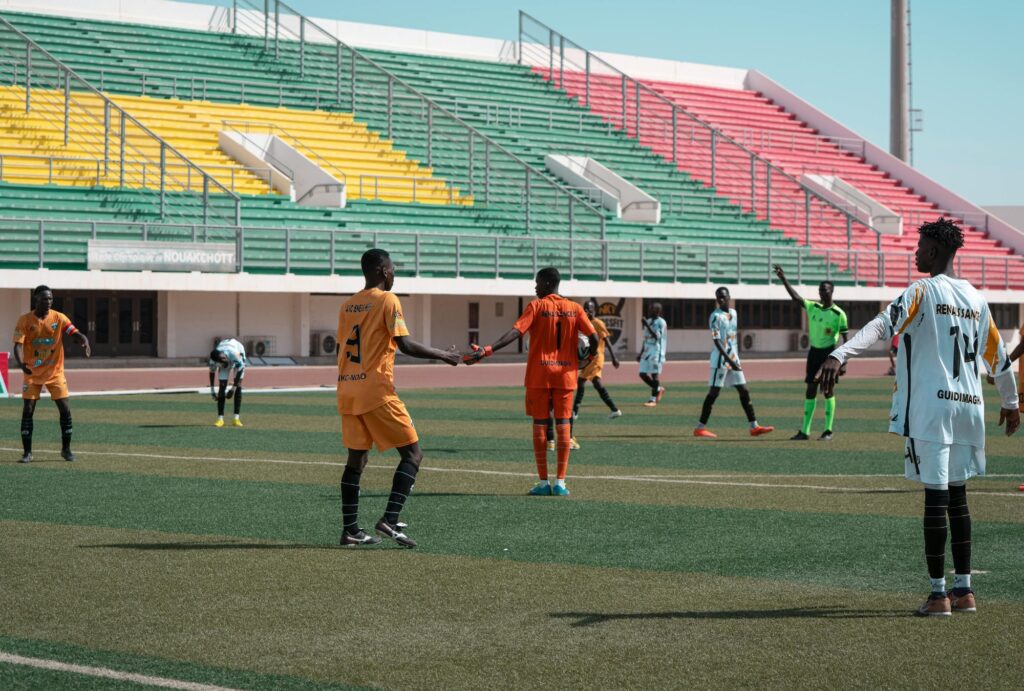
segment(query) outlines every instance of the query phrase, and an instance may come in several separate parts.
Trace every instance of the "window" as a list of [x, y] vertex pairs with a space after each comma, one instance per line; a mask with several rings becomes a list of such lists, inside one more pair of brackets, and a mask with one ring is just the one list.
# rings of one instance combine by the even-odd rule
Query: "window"
[[877, 302], [853, 302], [843, 304], [837, 303], [846, 312], [850, 329], [854, 331], [861, 329], [881, 312], [883, 308], [881, 304]]
[[468, 325], [469, 329], [468, 334], [469, 339], [468, 343], [473, 344], [479, 343], [479, 326], [480, 306], [480, 302], [470, 302], [468, 305]]
[[990, 310], [992, 317], [996, 324], [997, 328], [1004, 330], [1016, 329], [1020, 325], [1019, 312], [1019, 307], [1015, 304], [990, 304]]
[[736, 306], [739, 328], [744, 329], [785, 329], [796, 330], [802, 328], [802, 317], [803, 307], [790, 300], [784, 301], [745, 300], [737, 302]]
[[663, 309], [662, 316], [665, 320], [669, 329], [702, 329], [707, 328], [709, 315], [715, 308], [714, 300], [672, 299], [644, 299], [643, 304], [643, 316], [647, 315], [650, 304], [657, 302], [661, 304]]

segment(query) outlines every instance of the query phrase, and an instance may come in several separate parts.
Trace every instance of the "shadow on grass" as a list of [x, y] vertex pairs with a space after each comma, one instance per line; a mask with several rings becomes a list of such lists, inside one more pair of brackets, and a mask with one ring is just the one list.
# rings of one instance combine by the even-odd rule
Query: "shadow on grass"
[[683, 611], [632, 613], [569, 612], [550, 614], [553, 619], [574, 619], [570, 626], [575, 628], [591, 626], [615, 621], [644, 620], [713, 620], [815, 618], [826, 619], [858, 619], [902, 617], [907, 615], [906, 611], [886, 610], [851, 609], [839, 607], [796, 607], [780, 609], [755, 610]]
[[[492, 493], [450, 492], [414, 492], [410, 497], [410, 501], [425, 498], [452, 497], [502, 497], [507, 495]], [[390, 490], [384, 490], [380, 491], [360, 491], [360, 499], [390, 497]], [[325, 500], [340, 502], [341, 498], [340, 494], [324, 494], [320, 497]]]
[[188, 428], [213, 427], [212, 425], [200, 424], [145, 424], [143, 425], [138, 425], [139, 428], [144, 429], [167, 429]]
[[216, 542], [173, 542], [143, 543], [119, 543], [84, 545], [79, 545], [79, 548], [90, 549], [103, 548], [126, 549], [141, 551], [182, 551], [205, 550], [293, 550], [316, 549], [338, 549], [336, 545], [321, 544], [281, 543]]

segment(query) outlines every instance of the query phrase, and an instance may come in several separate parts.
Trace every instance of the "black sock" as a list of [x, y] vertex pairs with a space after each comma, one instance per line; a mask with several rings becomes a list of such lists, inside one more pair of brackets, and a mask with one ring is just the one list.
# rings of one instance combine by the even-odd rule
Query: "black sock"
[[346, 466], [342, 476], [340, 490], [341, 488], [342, 505], [343, 527], [346, 532], [353, 534], [359, 531], [358, 520], [359, 486], [362, 471]]
[[745, 386], [737, 387], [741, 404], [749, 422], [753, 422], [757, 419], [753, 408], [749, 391]]
[[217, 408], [218, 416], [223, 416], [224, 412], [226, 396], [226, 382], [221, 382], [219, 388], [217, 399]]
[[948, 511], [951, 542], [951, 549], [955, 574], [967, 575], [971, 574], [971, 519], [967, 502], [966, 485], [949, 487], [949, 502]]
[[703, 402], [701, 415], [700, 418], [700, 423], [706, 425], [710, 417], [712, 409], [721, 389], [717, 387], [711, 387]]
[[33, 419], [32, 415], [27, 415], [23, 412], [21, 423], [21, 435], [24, 453], [29, 455], [32, 451]]
[[63, 409], [60, 413], [60, 423], [62, 446], [62, 450], [69, 450], [72, 436], [72, 417], [69, 409], [65, 411]]
[[650, 377], [651, 381], [651, 392], [652, 397], [657, 397], [660, 389], [660, 380], [658, 375], [653, 375]]
[[573, 406], [573, 416], [575, 417], [578, 413], [580, 407], [585, 394], [585, 388], [586, 380], [580, 379], [578, 383]]
[[412, 490], [418, 470], [418, 465], [408, 460], [402, 460], [397, 467], [394, 475], [392, 488], [384, 515], [385, 520], [393, 526], [397, 524], [399, 515], [405, 502]]
[[240, 387], [236, 389], [234, 395], [234, 413], [237, 417], [240, 413], [242, 394], [242, 390]]
[[613, 413], [617, 408], [610, 396], [607, 390], [600, 381], [599, 379], [594, 379], [593, 382], [594, 387], [597, 391], [601, 399]]
[[924, 491], [925, 495], [925, 501], [923, 525], [924, 529], [925, 554], [930, 578], [936, 579], [944, 577], [944, 564], [945, 548], [947, 537], [947, 527], [946, 516], [950, 501], [950, 490], [939, 490], [926, 487]]
[[640, 373], [639, 376], [644, 383], [650, 387], [654, 387], [654, 380], [651, 376], [646, 373]]

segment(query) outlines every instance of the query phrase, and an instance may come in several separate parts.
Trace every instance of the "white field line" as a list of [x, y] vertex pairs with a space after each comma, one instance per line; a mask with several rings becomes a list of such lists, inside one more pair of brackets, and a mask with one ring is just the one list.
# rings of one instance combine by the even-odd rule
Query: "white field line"
[[[130, 395], [173, 394], [188, 393], [209, 395], [209, 388], [182, 387], [180, 388], [169, 388], [131, 389], [121, 390], [70, 392], [71, 397], [88, 397]], [[336, 391], [334, 386], [309, 386], [307, 387], [272, 387], [252, 388], [244, 387], [244, 394], [269, 393], [313, 392]], [[42, 391], [40, 395], [43, 398], [50, 398], [49, 391]], [[21, 393], [11, 393], [9, 398], [21, 398]]]
[[[863, 487], [859, 488], [835, 486], [756, 482], [745, 482], [699, 479], [707, 476], [700, 475], [683, 477], [611, 475], [575, 475], [572, 480], [589, 480], [720, 486], [781, 489], [821, 490], [856, 493], [875, 492], [902, 492], [905, 488], [889, 487]], [[75, 455], [90, 455], [171, 460], [269, 464], [303, 465], [337, 467], [344, 467], [345, 463], [328, 461], [308, 461], [285, 459], [265, 459], [194, 456], [115, 452], [77, 451]], [[509, 477], [534, 478], [534, 473], [477, 469], [464, 469], [423, 466], [426, 471]], [[1024, 492], [1012, 493], [988, 492], [975, 489], [975, 493], [990, 496], [1006, 496], [1024, 498]], [[389, 465], [369, 465], [368, 467], [378, 469], [394, 469]], [[859, 476], [831, 476], [813, 475], [808, 477], [854, 478]], [[22, 451], [13, 447], [0, 447], [0, 451]], [[779, 477], [793, 478], [806, 477], [801, 475], [787, 475]], [[873, 477], [887, 477], [895, 479], [899, 475], [882, 475]], [[709, 477], [746, 477], [722, 475]], [[47, 453], [57, 453], [46, 449]]]
[[189, 691], [232, 691], [226, 687], [198, 683], [140, 674], [119, 671], [111, 669], [66, 663], [54, 660], [26, 657], [0, 651], [0, 663], [5, 663], [55, 671], [112, 679], [159, 687]]

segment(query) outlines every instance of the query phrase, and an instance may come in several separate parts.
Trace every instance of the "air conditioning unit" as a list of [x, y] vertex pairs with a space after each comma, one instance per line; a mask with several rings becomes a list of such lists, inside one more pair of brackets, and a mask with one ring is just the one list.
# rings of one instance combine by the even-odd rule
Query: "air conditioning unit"
[[274, 355], [276, 348], [275, 337], [271, 336], [247, 336], [244, 340], [247, 355], [253, 357], [262, 357]]
[[337, 354], [337, 344], [336, 333], [332, 331], [323, 331], [321, 332], [311, 332], [310, 337], [310, 356], [332, 356]]
[[761, 342], [762, 338], [760, 332], [756, 331], [743, 331], [739, 337], [739, 347], [741, 352], [751, 352], [760, 350], [764, 347]]
[[792, 331], [790, 334], [790, 351], [797, 352], [807, 350], [809, 347], [809, 336], [806, 332], [798, 331]]

